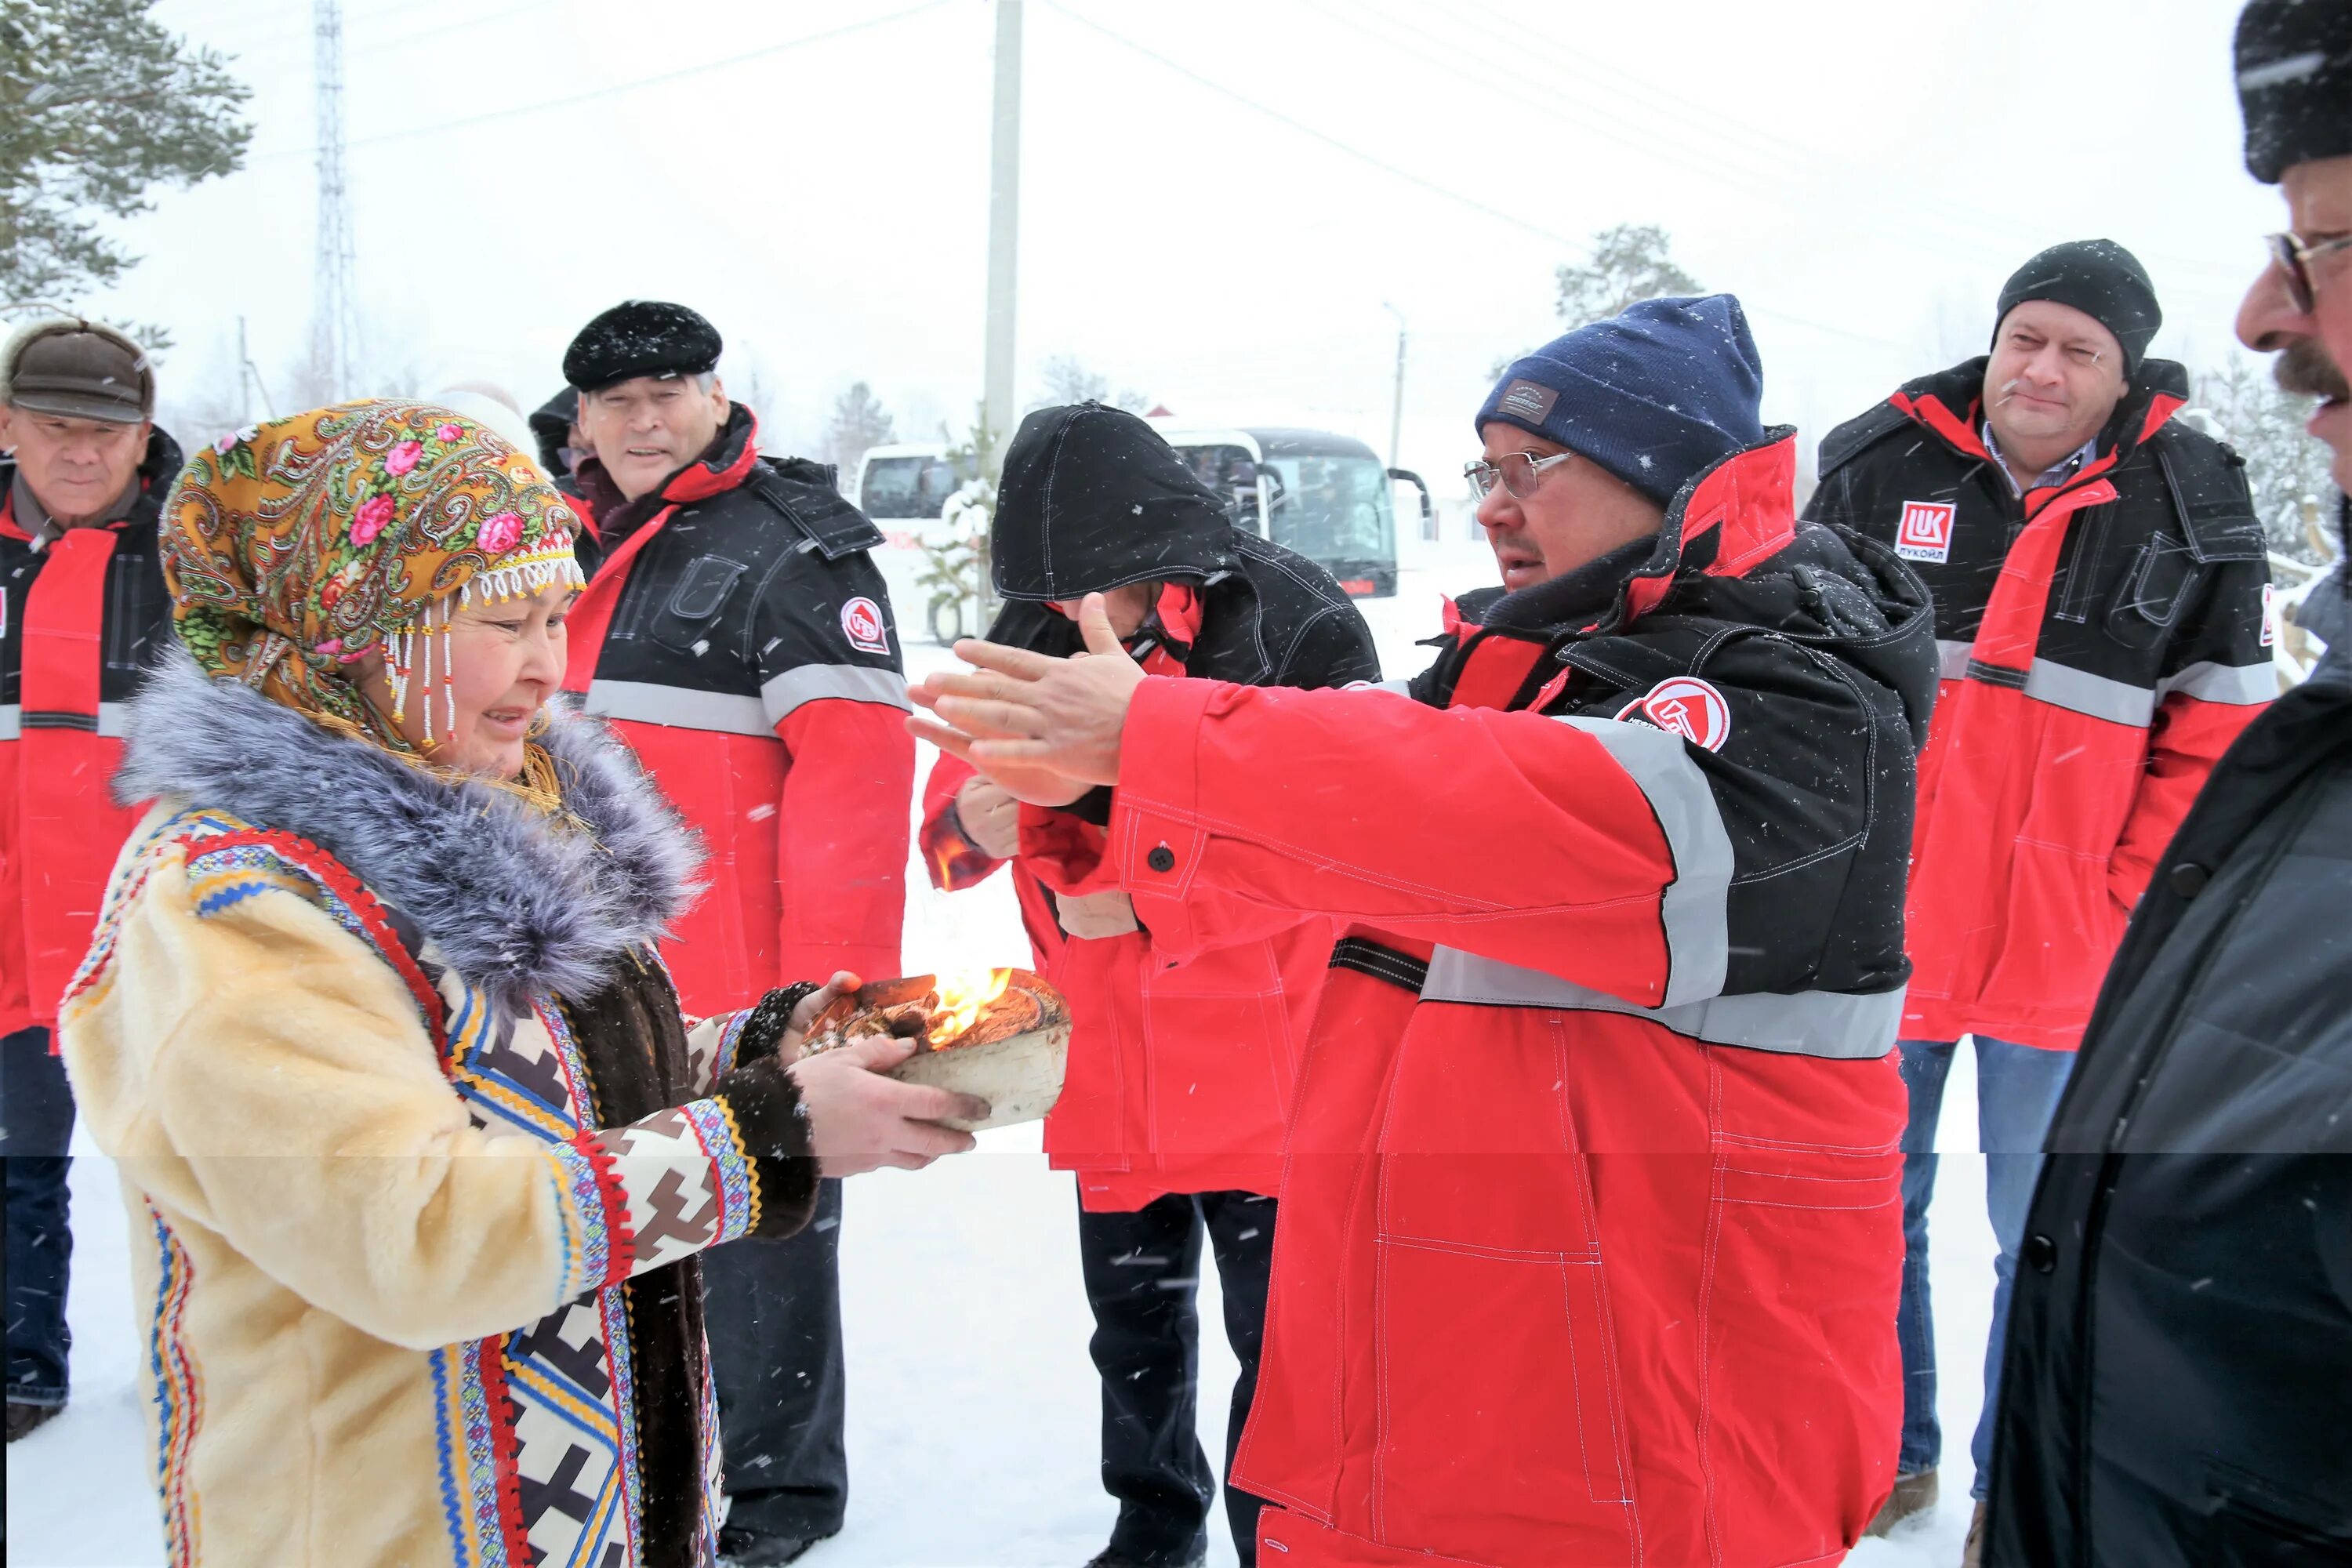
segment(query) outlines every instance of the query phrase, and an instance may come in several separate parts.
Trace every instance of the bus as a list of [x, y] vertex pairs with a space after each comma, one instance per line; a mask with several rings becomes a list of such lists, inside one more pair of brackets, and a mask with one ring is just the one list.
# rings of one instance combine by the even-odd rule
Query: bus
[[1200, 479], [1227, 500], [1234, 524], [1303, 554], [1328, 570], [1351, 597], [1391, 597], [1397, 590], [1397, 536], [1392, 485], [1402, 481], [1416, 488], [1424, 527], [1435, 518], [1429, 489], [1416, 473], [1386, 467], [1367, 444], [1335, 433], [1295, 427], [1204, 427], [1154, 418], [1152, 426], [1185, 458]]

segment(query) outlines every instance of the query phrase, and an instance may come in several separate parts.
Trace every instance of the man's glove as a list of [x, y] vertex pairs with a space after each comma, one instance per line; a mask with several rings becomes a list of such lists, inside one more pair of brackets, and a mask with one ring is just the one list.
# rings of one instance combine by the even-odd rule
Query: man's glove
[[1098, 939], [1117, 936], [1140, 930], [1129, 897], [1118, 889], [1081, 896], [1058, 893], [1054, 894], [1059, 923], [1071, 937], [1082, 939]]
[[984, 776], [976, 775], [961, 785], [954, 805], [959, 830], [969, 844], [994, 860], [1013, 859], [1018, 849], [1019, 802], [998, 784]]

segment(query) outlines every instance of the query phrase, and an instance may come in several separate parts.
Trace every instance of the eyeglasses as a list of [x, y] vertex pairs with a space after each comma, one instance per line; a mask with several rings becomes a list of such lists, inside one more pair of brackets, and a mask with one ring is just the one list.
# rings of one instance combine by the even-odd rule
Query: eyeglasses
[[2292, 232], [2270, 235], [2266, 241], [2273, 260], [2286, 277], [2290, 296], [2299, 313], [2309, 314], [2315, 309], [2316, 289], [2308, 264], [2316, 258], [2352, 247], [2352, 233], [2307, 243]]
[[1479, 460], [1465, 465], [1464, 474], [1475, 501], [1483, 502], [1493, 490], [1497, 481], [1515, 498], [1525, 500], [1534, 495], [1545, 470], [1569, 460], [1575, 455], [1569, 451], [1540, 458], [1528, 452], [1507, 453], [1496, 464]]

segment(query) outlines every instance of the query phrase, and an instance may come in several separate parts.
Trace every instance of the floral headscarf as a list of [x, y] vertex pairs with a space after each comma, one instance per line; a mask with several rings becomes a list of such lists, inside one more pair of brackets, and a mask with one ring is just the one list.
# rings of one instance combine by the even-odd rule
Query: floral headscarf
[[356, 728], [397, 752], [413, 748], [363, 696], [350, 667], [373, 648], [383, 647], [397, 693], [422, 654], [430, 691], [435, 630], [441, 632], [440, 681], [449, 679], [446, 634], [451, 605], [525, 597], [554, 584], [582, 584], [572, 549], [578, 520], [534, 462], [481, 425], [444, 408], [400, 400], [341, 404], [245, 429], [199, 451], [176, 480], [163, 507], [162, 561], [180, 638], [209, 675], [240, 679], [280, 702], [339, 728]]

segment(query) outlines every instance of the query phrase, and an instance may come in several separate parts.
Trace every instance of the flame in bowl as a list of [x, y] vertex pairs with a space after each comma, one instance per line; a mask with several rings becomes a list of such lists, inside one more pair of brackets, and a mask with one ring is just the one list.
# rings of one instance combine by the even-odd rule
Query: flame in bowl
[[1013, 971], [1008, 968], [967, 970], [940, 975], [936, 983], [937, 1005], [933, 1007], [925, 1040], [931, 1048], [940, 1048], [972, 1027], [988, 1005], [1004, 994], [1010, 985]]

